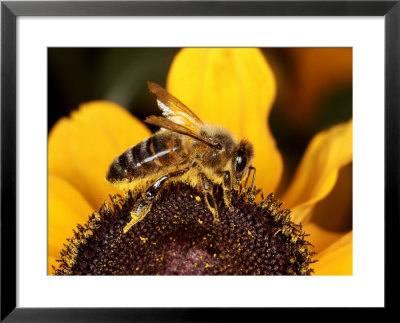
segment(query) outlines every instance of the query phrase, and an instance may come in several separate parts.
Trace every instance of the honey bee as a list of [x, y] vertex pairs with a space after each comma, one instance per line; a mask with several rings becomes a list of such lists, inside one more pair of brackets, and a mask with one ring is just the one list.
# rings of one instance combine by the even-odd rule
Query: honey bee
[[254, 170], [252, 187], [255, 179], [255, 168], [250, 166], [254, 156], [253, 144], [244, 139], [236, 140], [232, 134], [224, 128], [203, 122], [200, 118], [181, 102], [160, 86], [148, 81], [149, 90], [156, 96], [158, 106], [162, 112], [162, 116], [150, 116], [144, 121], [161, 128], [158, 132], [130, 148], [114, 160], [109, 169], [106, 180], [125, 192], [131, 190], [141, 195], [133, 209], [130, 222], [123, 228], [124, 234], [134, 225], [143, 219], [151, 209], [152, 205], [158, 198], [162, 188], [169, 182], [182, 182], [198, 189], [213, 217], [215, 222], [220, 221], [213, 191], [214, 186], [218, 185], [222, 186], [224, 202], [232, 210], [231, 198], [232, 190], [239, 190], [241, 182], [245, 177], [250, 175], [250, 169]]

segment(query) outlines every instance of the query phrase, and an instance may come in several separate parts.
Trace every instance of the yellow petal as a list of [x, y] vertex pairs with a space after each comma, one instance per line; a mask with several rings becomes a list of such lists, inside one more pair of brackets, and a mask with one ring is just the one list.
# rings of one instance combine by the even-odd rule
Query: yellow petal
[[79, 110], [72, 113], [70, 118], [63, 118], [58, 121], [49, 134], [48, 165], [49, 172], [63, 178], [81, 192], [85, 198], [94, 208], [98, 208], [103, 199], [107, 198], [109, 194], [117, 192], [110, 184], [104, 180], [109, 167], [115, 157], [122, 153], [128, 148], [136, 144], [144, 138], [148, 137], [152, 134], [145, 125], [131, 115], [124, 109], [116, 104], [104, 101], [96, 101], [80, 105]]
[[353, 206], [352, 200], [353, 196], [352, 191], [352, 169], [353, 163], [349, 163], [340, 170], [336, 184], [330, 193], [323, 199], [316, 204], [313, 211], [313, 214], [310, 221], [314, 222], [327, 230], [334, 231], [345, 232], [352, 229], [352, 212]]
[[352, 275], [353, 267], [353, 261], [352, 252], [353, 248], [352, 239], [352, 231], [343, 237], [338, 241], [328, 248], [324, 250], [324, 252], [315, 257], [319, 260], [311, 266], [314, 270], [314, 275]]
[[338, 175], [340, 169], [352, 161], [352, 120], [345, 123], [340, 124], [318, 134], [313, 138], [307, 149], [288, 189], [282, 199], [292, 210], [292, 218], [294, 222], [299, 222], [306, 221], [311, 215], [312, 210], [316, 203], [327, 196], [333, 188], [336, 182]]
[[51, 174], [49, 174], [48, 181], [48, 273], [53, 273], [52, 266], [53, 265], [57, 268], [59, 263], [54, 260], [60, 258], [60, 251], [64, 248], [62, 243], [67, 243], [66, 239], [73, 237], [73, 231], [78, 223], [84, 223], [88, 220], [88, 216], [92, 214], [93, 208], [77, 190], [67, 182], [61, 178]]
[[57, 269], [59, 265], [59, 264], [56, 260], [57, 258], [49, 256], [48, 257], [48, 275], [53, 275], [54, 273], [54, 271], [52, 267], [54, 265], [55, 268]]
[[276, 94], [276, 85], [273, 73], [262, 53], [258, 49], [250, 48], [188, 48], [180, 51], [175, 58], [168, 74], [167, 87], [170, 92], [190, 108], [205, 121], [226, 127], [239, 138], [247, 138], [255, 145], [255, 159], [253, 164], [257, 169], [256, 185], [267, 192], [274, 191], [280, 180], [282, 172], [282, 159], [268, 125], [268, 116]]
[[[311, 249], [319, 254], [325, 249], [330, 246], [344, 236], [344, 234], [339, 232], [326, 230], [317, 224], [313, 222], [309, 222], [302, 227], [305, 233], [310, 235], [305, 239], [309, 242], [315, 247]], [[318, 254], [316, 257], [318, 258]]]

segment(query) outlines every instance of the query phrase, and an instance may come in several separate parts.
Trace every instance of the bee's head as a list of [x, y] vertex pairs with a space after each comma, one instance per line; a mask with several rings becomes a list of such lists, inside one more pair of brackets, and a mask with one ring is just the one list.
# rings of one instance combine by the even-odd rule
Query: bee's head
[[247, 174], [248, 174], [249, 168], [254, 157], [254, 152], [253, 145], [249, 141], [242, 139], [236, 148], [233, 154], [232, 162], [233, 182], [233, 187], [236, 191], [239, 187], [240, 183]]

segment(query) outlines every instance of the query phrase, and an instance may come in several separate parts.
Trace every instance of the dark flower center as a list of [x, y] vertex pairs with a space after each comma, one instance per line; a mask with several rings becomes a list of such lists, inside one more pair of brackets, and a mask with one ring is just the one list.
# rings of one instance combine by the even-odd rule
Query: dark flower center
[[247, 193], [232, 192], [233, 211], [225, 206], [222, 193], [218, 188], [214, 193], [216, 198], [220, 221], [216, 223], [198, 191], [186, 185], [169, 186], [162, 192], [160, 197], [153, 205], [152, 209], [143, 220], [133, 226], [126, 234], [122, 231], [131, 218], [130, 213], [138, 198], [130, 193], [125, 197], [113, 196], [113, 205], [104, 203], [98, 212], [94, 212], [85, 226], [78, 225], [78, 230], [61, 253], [60, 268], [55, 270], [55, 275], [309, 275], [312, 271], [309, 266], [313, 252], [309, 250], [310, 243], [305, 240], [305, 235], [300, 226], [290, 222], [290, 210], [280, 210], [281, 203], [275, 200], [272, 193], [263, 202], [254, 202], [255, 192]]

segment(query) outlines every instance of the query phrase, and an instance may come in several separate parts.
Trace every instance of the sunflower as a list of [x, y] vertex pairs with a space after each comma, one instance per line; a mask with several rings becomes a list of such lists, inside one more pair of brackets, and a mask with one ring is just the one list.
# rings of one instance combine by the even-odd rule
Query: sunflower
[[[174, 59], [167, 78], [167, 90], [193, 110], [202, 119], [225, 127], [239, 138], [247, 138], [255, 146], [255, 157], [253, 164], [258, 172], [254, 184], [269, 196], [261, 202], [266, 206], [266, 214], [274, 224], [279, 222], [282, 226], [274, 231], [271, 239], [278, 244], [274, 248], [281, 249], [279, 237], [282, 231], [290, 231], [289, 238], [296, 246], [296, 259], [302, 259], [303, 264], [298, 266], [300, 273], [320, 275], [352, 275], [352, 232], [329, 231], [321, 226], [321, 220], [348, 216], [349, 210], [340, 205], [349, 198], [349, 182], [340, 180], [339, 174], [350, 174], [352, 159], [352, 120], [338, 124], [315, 135], [310, 142], [290, 182], [278, 200], [268, 193], [277, 191], [284, 169], [283, 159], [267, 122], [277, 92], [275, 76], [260, 49], [199, 48], [181, 50]], [[48, 146], [48, 273], [53, 274], [60, 264], [60, 252], [65, 264], [66, 253], [72, 253], [74, 260], [78, 258], [76, 245], [86, 244], [91, 235], [95, 239], [100, 239], [95, 231], [106, 222], [113, 226], [111, 231], [122, 224], [117, 221], [126, 221], [125, 209], [129, 209], [135, 201], [135, 196], [125, 196], [104, 180], [108, 169], [114, 158], [152, 133], [143, 123], [117, 104], [105, 101], [96, 101], [83, 104], [67, 118], [60, 119], [50, 132]], [[202, 224], [209, 220], [195, 199], [188, 198], [194, 193], [185, 189], [171, 188], [165, 195], [165, 201], [156, 207], [154, 214], [162, 218], [172, 206], [171, 201], [180, 199], [187, 209], [194, 209], [198, 217], [191, 219]], [[172, 264], [183, 267], [176, 262], [178, 257], [197, 259], [203, 268], [212, 267], [216, 254], [207, 255], [196, 249], [174, 244], [171, 250], [163, 250], [162, 255]], [[253, 201], [246, 201], [238, 195], [235, 201], [236, 213], [244, 213], [256, 225], [260, 208], [251, 206]], [[141, 246], [142, 253], [148, 251], [151, 240], [139, 233], [148, 230], [141, 226], [136, 233], [137, 242], [125, 241], [129, 248]], [[243, 239], [258, 252], [252, 227], [245, 225]], [[279, 260], [273, 259], [267, 267], [279, 267]], [[254, 253], [251, 264], [257, 263], [259, 254]], [[85, 254], [95, 254], [96, 250], [85, 249]], [[184, 273], [194, 274], [199, 272], [192, 268]], [[293, 253], [290, 245], [282, 253]], [[247, 249], [239, 243], [235, 250]], [[241, 226], [240, 222], [229, 224], [234, 227]], [[285, 209], [280, 209], [283, 200]], [[254, 194], [253, 199], [261, 199]]]

